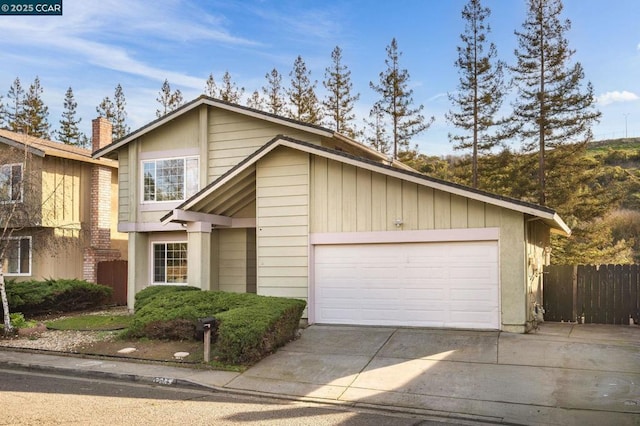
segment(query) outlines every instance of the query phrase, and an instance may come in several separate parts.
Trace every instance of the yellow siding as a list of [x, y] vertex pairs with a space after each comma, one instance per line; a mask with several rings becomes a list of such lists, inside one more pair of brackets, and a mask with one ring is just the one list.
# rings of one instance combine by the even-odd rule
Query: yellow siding
[[74, 161], [52, 157], [44, 160], [42, 175], [42, 225], [48, 227], [57, 227], [71, 231], [80, 229], [81, 223], [89, 220], [88, 209], [91, 176], [90, 171], [90, 166]]
[[308, 224], [309, 160], [307, 154], [281, 147], [259, 162], [256, 169], [257, 217], [256, 243], [257, 247], [257, 293], [263, 295], [297, 297], [307, 299], [308, 271]]
[[320, 143], [320, 137], [309, 133], [283, 126], [260, 119], [249, 117], [236, 113], [219, 109], [210, 108], [208, 120], [209, 126], [209, 143], [208, 176], [210, 181], [220, 176], [276, 136], [281, 134], [313, 143]]

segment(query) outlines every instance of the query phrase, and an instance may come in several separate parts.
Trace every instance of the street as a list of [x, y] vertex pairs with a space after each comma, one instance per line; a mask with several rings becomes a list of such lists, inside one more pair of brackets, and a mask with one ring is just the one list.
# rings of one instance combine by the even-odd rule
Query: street
[[[0, 370], [0, 405], [2, 409], [0, 425], [100, 425], [104, 424], [115, 425], [177, 424], [184, 425], [233, 425], [243, 423], [265, 425], [403, 425], [417, 425], [422, 426], [443, 424], [447, 419], [431, 420], [408, 414], [404, 416], [372, 411], [357, 410], [344, 406], [335, 406], [233, 395], [200, 390], [155, 386], [119, 381], [62, 376], [37, 372], [10, 370]], [[454, 424], [461, 424], [458, 419]]]

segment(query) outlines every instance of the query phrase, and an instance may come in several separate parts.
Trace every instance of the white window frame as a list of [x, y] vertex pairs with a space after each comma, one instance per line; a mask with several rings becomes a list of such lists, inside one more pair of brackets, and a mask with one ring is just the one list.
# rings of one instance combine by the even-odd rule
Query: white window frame
[[[195, 155], [187, 155], [185, 156], [180, 156], [144, 159], [140, 161], [140, 204], [146, 204], [173, 203], [183, 201], [198, 192], [200, 188], [200, 178], [199, 173], [200, 165], [199, 156]], [[174, 160], [183, 160], [183, 187], [182, 196], [179, 198], [168, 200], [145, 200], [145, 164], [153, 163], [156, 164], [163, 161], [171, 161]], [[187, 167], [187, 162], [190, 160], [196, 160], [196, 168], [195, 172], [190, 173]], [[193, 181], [188, 182], [189, 177]], [[155, 178], [157, 182], [157, 174]], [[188, 189], [192, 186], [192, 190]]]
[[[0, 203], [2, 204], [19, 203], [23, 202], [24, 196], [23, 185], [22, 185], [24, 174], [24, 167], [23, 163], [13, 163], [7, 164], [0, 165], [0, 175], [4, 175], [4, 169], [9, 168], [9, 180], [8, 184], [9, 188], [7, 193], [10, 194], [9, 199], [0, 199]], [[19, 182], [20, 186], [19, 191], [19, 198], [15, 200], [12, 199], [13, 189], [13, 178], [12, 171], [15, 166], [20, 166], [20, 178]]]
[[[10, 272], [8, 267], [9, 263], [9, 253], [8, 246], [5, 251], [4, 268], [6, 265], [6, 269], [4, 272], [4, 276], [32, 276], [33, 245], [33, 240], [31, 236], [16, 236], [7, 238], [8, 241], [17, 240], [25, 240], [25, 239], [29, 241], [29, 247], [28, 254], [29, 258], [28, 265], [28, 272]], [[21, 253], [20, 246], [18, 246], [18, 254], [17, 258], [18, 262], [18, 265], [21, 265]]]
[[[188, 262], [188, 243], [186, 240], [159, 240], [150, 242], [150, 273], [149, 280], [152, 285], [188, 285], [188, 276], [185, 271], [185, 282], [171, 282], [167, 281], [167, 266], [166, 245], [171, 244], [185, 244], [187, 257], [185, 260]], [[155, 269], [156, 265], [155, 252], [155, 245], [165, 245], [164, 281], [155, 281]]]

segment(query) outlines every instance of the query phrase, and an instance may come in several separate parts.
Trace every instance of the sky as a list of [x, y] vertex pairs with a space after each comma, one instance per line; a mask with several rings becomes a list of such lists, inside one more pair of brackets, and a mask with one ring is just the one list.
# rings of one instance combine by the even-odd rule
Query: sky
[[[443, 156], [455, 153], [447, 135], [454, 130], [444, 116], [452, 107], [447, 95], [457, 90], [459, 75], [454, 65], [464, 25], [460, 12], [468, 0], [400, 0], [396, 1], [356, 0], [154, 0], [63, 0], [63, 16], [0, 16], [2, 47], [0, 51], [0, 92], [4, 97], [17, 76], [26, 90], [37, 75], [44, 90], [42, 97], [48, 108], [52, 130], [58, 129], [66, 90], [72, 87], [78, 106], [81, 130], [89, 134], [91, 120], [97, 116], [96, 107], [106, 95], [113, 98], [115, 85], [122, 84], [127, 103], [128, 123], [133, 131], [155, 119], [158, 93], [164, 80], [168, 80], [172, 89], [180, 89], [186, 102], [203, 93], [206, 79], [211, 72], [218, 83], [227, 70], [236, 84], [245, 88], [248, 95], [266, 85], [265, 74], [275, 67], [283, 76], [283, 84], [288, 85], [294, 60], [300, 54], [317, 83], [316, 92], [321, 99], [326, 93], [322, 84], [335, 45], [342, 47], [344, 64], [352, 71], [353, 92], [361, 94], [355, 109], [359, 126], [379, 96], [370, 88], [369, 82], [379, 83], [379, 73], [385, 69], [386, 48], [395, 37], [401, 52], [400, 66], [409, 72], [414, 105], [423, 105], [425, 117], [435, 116], [434, 125], [414, 139], [423, 154]], [[573, 60], [582, 63], [586, 81], [592, 82], [602, 118], [593, 128], [595, 140], [640, 136], [640, 2], [636, 0], [564, 0], [564, 18], [571, 20], [572, 28], [566, 35], [570, 47], [576, 51]], [[499, 58], [512, 66], [515, 62], [514, 50], [518, 43], [513, 31], [519, 29], [526, 17], [525, 0], [485, 0], [483, 4], [491, 9], [489, 38], [496, 44]]]

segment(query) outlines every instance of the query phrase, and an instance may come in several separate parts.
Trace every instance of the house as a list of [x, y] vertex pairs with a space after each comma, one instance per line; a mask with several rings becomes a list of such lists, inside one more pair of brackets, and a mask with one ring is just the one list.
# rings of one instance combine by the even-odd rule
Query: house
[[93, 157], [119, 160], [119, 231], [129, 233], [129, 308], [136, 292], [150, 285], [183, 284], [208, 289], [300, 298], [309, 302], [305, 315], [311, 323], [419, 326], [489, 329], [524, 332], [535, 325], [535, 304], [541, 304], [542, 266], [548, 262], [550, 232], [568, 235], [570, 230], [553, 210], [428, 177], [334, 131], [202, 96], [175, 111], [94, 152]]
[[[3, 266], [4, 276], [16, 281], [68, 278], [84, 279], [96, 283], [98, 263], [102, 261], [127, 258], [127, 234], [117, 232], [117, 162], [107, 159], [93, 159], [89, 150], [6, 130], [0, 128], [0, 219], [8, 228], [3, 235], [7, 243]], [[93, 127], [94, 139], [97, 131], [111, 132], [110, 123], [95, 123]]]

